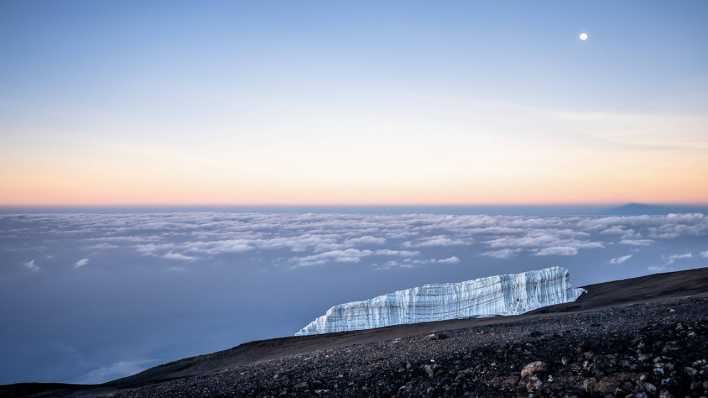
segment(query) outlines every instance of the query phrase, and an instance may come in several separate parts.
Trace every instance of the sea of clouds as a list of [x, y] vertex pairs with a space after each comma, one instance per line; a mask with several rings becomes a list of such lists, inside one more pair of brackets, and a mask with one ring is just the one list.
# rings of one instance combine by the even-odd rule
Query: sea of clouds
[[570, 269], [573, 284], [577, 285], [708, 265], [708, 217], [701, 213], [625, 216], [581, 215], [506, 215], [336, 211], [154, 211], [110, 210], [0, 213], [0, 359], [0, 383], [30, 381], [101, 382], [135, 373], [147, 367], [186, 356], [224, 349], [251, 340], [292, 334], [334, 304], [370, 298], [388, 292], [434, 282], [450, 282], [559, 265]]
[[[701, 213], [631, 216], [506, 216], [417, 214], [375, 215], [370, 214], [186, 212], [138, 213], [12, 214], [0, 215], [0, 238], [6, 242], [30, 236], [42, 240], [70, 239], [79, 244], [80, 254], [67, 268], [78, 270], [90, 266], [94, 257], [107, 256], [115, 249], [129, 249], [142, 256], [150, 256], [166, 260], [171, 271], [186, 271], [192, 263], [211, 260], [225, 254], [253, 255], [262, 252], [278, 252], [277, 256], [271, 258], [273, 265], [294, 270], [305, 267], [364, 263], [377, 269], [408, 268], [432, 264], [457, 264], [474, 258], [462, 258], [457, 248], [474, 249], [475, 255], [507, 260], [522, 255], [564, 257], [577, 255], [583, 251], [596, 251], [612, 247], [626, 248], [626, 254], [608, 259], [611, 264], [621, 264], [631, 260], [635, 253], [660, 241], [668, 241], [688, 237], [705, 237], [708, 233], [708, 217]], [[663, 254], [660, 262], [646, 266], [652, 271], [668, 269], [679, 260], [708, 257], [708, 242], [703, 246], [685, 252]], [[29, 271], [38, 272], [43, 269], [43, 257], [28, 257], [19, 264]], [[431, 255], [433, 248], [446, 248], [447, 256]]]

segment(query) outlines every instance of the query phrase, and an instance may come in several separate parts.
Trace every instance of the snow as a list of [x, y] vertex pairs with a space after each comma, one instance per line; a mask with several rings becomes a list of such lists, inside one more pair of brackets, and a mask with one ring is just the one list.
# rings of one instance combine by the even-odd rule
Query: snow
[[543, 269], [514, 274], [499, 275], [454, 283], [427, 284], [422, 286], [393, 292], [366, 300], [346, 303], [333, 306], [322, 315], [297, 332], [296, 335], [306, 335], [375, 328], [393, 325], [473, 317], [486, 317], [498, 315], [518, 315], [541, 307], [575, 301], [585, 290], [572, 287], [569, 282], [569, 272], [561, 267], [550, 267]]

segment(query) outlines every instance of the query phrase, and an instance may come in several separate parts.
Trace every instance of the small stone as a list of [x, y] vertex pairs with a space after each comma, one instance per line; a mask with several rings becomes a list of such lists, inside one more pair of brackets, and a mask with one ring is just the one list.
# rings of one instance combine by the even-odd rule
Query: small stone
[[542, 382], [539, 378], [535, 376], [531, 376], [526, 386], [527, 387], [527, 391], [530, 393], [538, 392], [542, 387], [543, 383]]
[[306, 389], [308, 387], [308, 383], [306, 382], [300, 382], [302, 383], [295, 384], [294, 387], [296, 389]]
[[698, 372], [695, 368], [689, 367], [685, 367], [684, 370], [687, 375], [691, 377], [695, 376]]
[[592, 394], [595, 389], [596, 384], [596, 380], [594, 378], [584, 379], [582, 386], [582, 389], [588, 393]]
[[602, 379], [596, 383], [596, 391], [603, 394], [610, 394], [617, 390], [617, 384], [607, 379]]
[[657, 389], [653, 384], [647, 382], [643, 384], [643, 387], [646, 392], [650, 394], [655, 394]]
[[424, 365], [423, 367], [428, 377], [432, 379], [434, 376], [434, 370], [432, 366], [430, 365]]
[[666, 390], [662, 390], [659, 395], [660, 398], [673, 398], [673, 396], [670, 392]]
[[537, 373], [545, 372], [547, 367], [545, 363], [541, 361], [535, 361], [526, 365], [521, 371], [521, 377], [524, 378], [533, 375]]
[[434, 341], [437, 340], [443, 340], [447, 338], [448, 337], [446, 334], [442, 333], [432, 333], [424, 337], [428, 340]]

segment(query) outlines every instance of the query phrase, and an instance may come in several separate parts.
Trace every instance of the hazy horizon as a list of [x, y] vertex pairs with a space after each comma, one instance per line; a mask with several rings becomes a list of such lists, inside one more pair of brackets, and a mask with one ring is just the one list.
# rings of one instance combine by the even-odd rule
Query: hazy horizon
[[262, 203], [244, 204], [220, 203], [211, 204], [207, 203], [192, 203], [188, 204], [172, 203], [163, 203], [147, 204], [143, 203], [129, 204], [121, 204], [99, 203], [87, 205], [70, 203], [62, 204], [10, 204], [0, 205], [0, 210], [38, 210], [85, 209], [89, 210], [114, 209], [136, 210], [169, 209], [197, 210], [222, 209], [230, 210], [247, 209], [290, 209], [295, 210], [318, 209], [402, 209], [411, 208], [434, 209], [478, 209], [482, 210], [493, 208], [506, 209], [546, 208], [559, 209], [563, 208], [572, 209], [594, 209], [603, 210], [620, 209], [625, 206], [639, 206], [649, 208], [675, 208], [679, 210], [690, 208], [708, 208], [708, 202], [650, 202], [631, 201], [629, 202], [620, 202], [536, 203], [525, 203], [521, 202], [507, 203], [372, 203], [354, 203], [330, 204], [308, 203], [297, 204], [293, 203], [279, 204]]

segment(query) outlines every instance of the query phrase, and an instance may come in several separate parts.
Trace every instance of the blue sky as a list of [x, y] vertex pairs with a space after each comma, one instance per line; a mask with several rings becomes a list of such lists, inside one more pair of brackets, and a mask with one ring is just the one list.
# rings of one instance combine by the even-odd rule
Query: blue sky
[[[708, 5], [702, 1], [662, 2], [656, 1], [498, 2], [304, 2], [296, 4], [277, 2], [168, 2], [134, 3], [5, 1], [0, 6], [1, 53], [0, 142], [6, 166], [0, 176], [1, 204], [385, 204], [558, 203], [646, 201], [663, 202], [708, 202], [708, 192], [697, 184], [708, 176], [707, 148], [708, 62]], [[521, 181], [539, 181], [510, 193]], [[590, 40], [579, 41], [578, 33], [589, 32]], [[624, 179], [613, 171], [622, 168]]]

